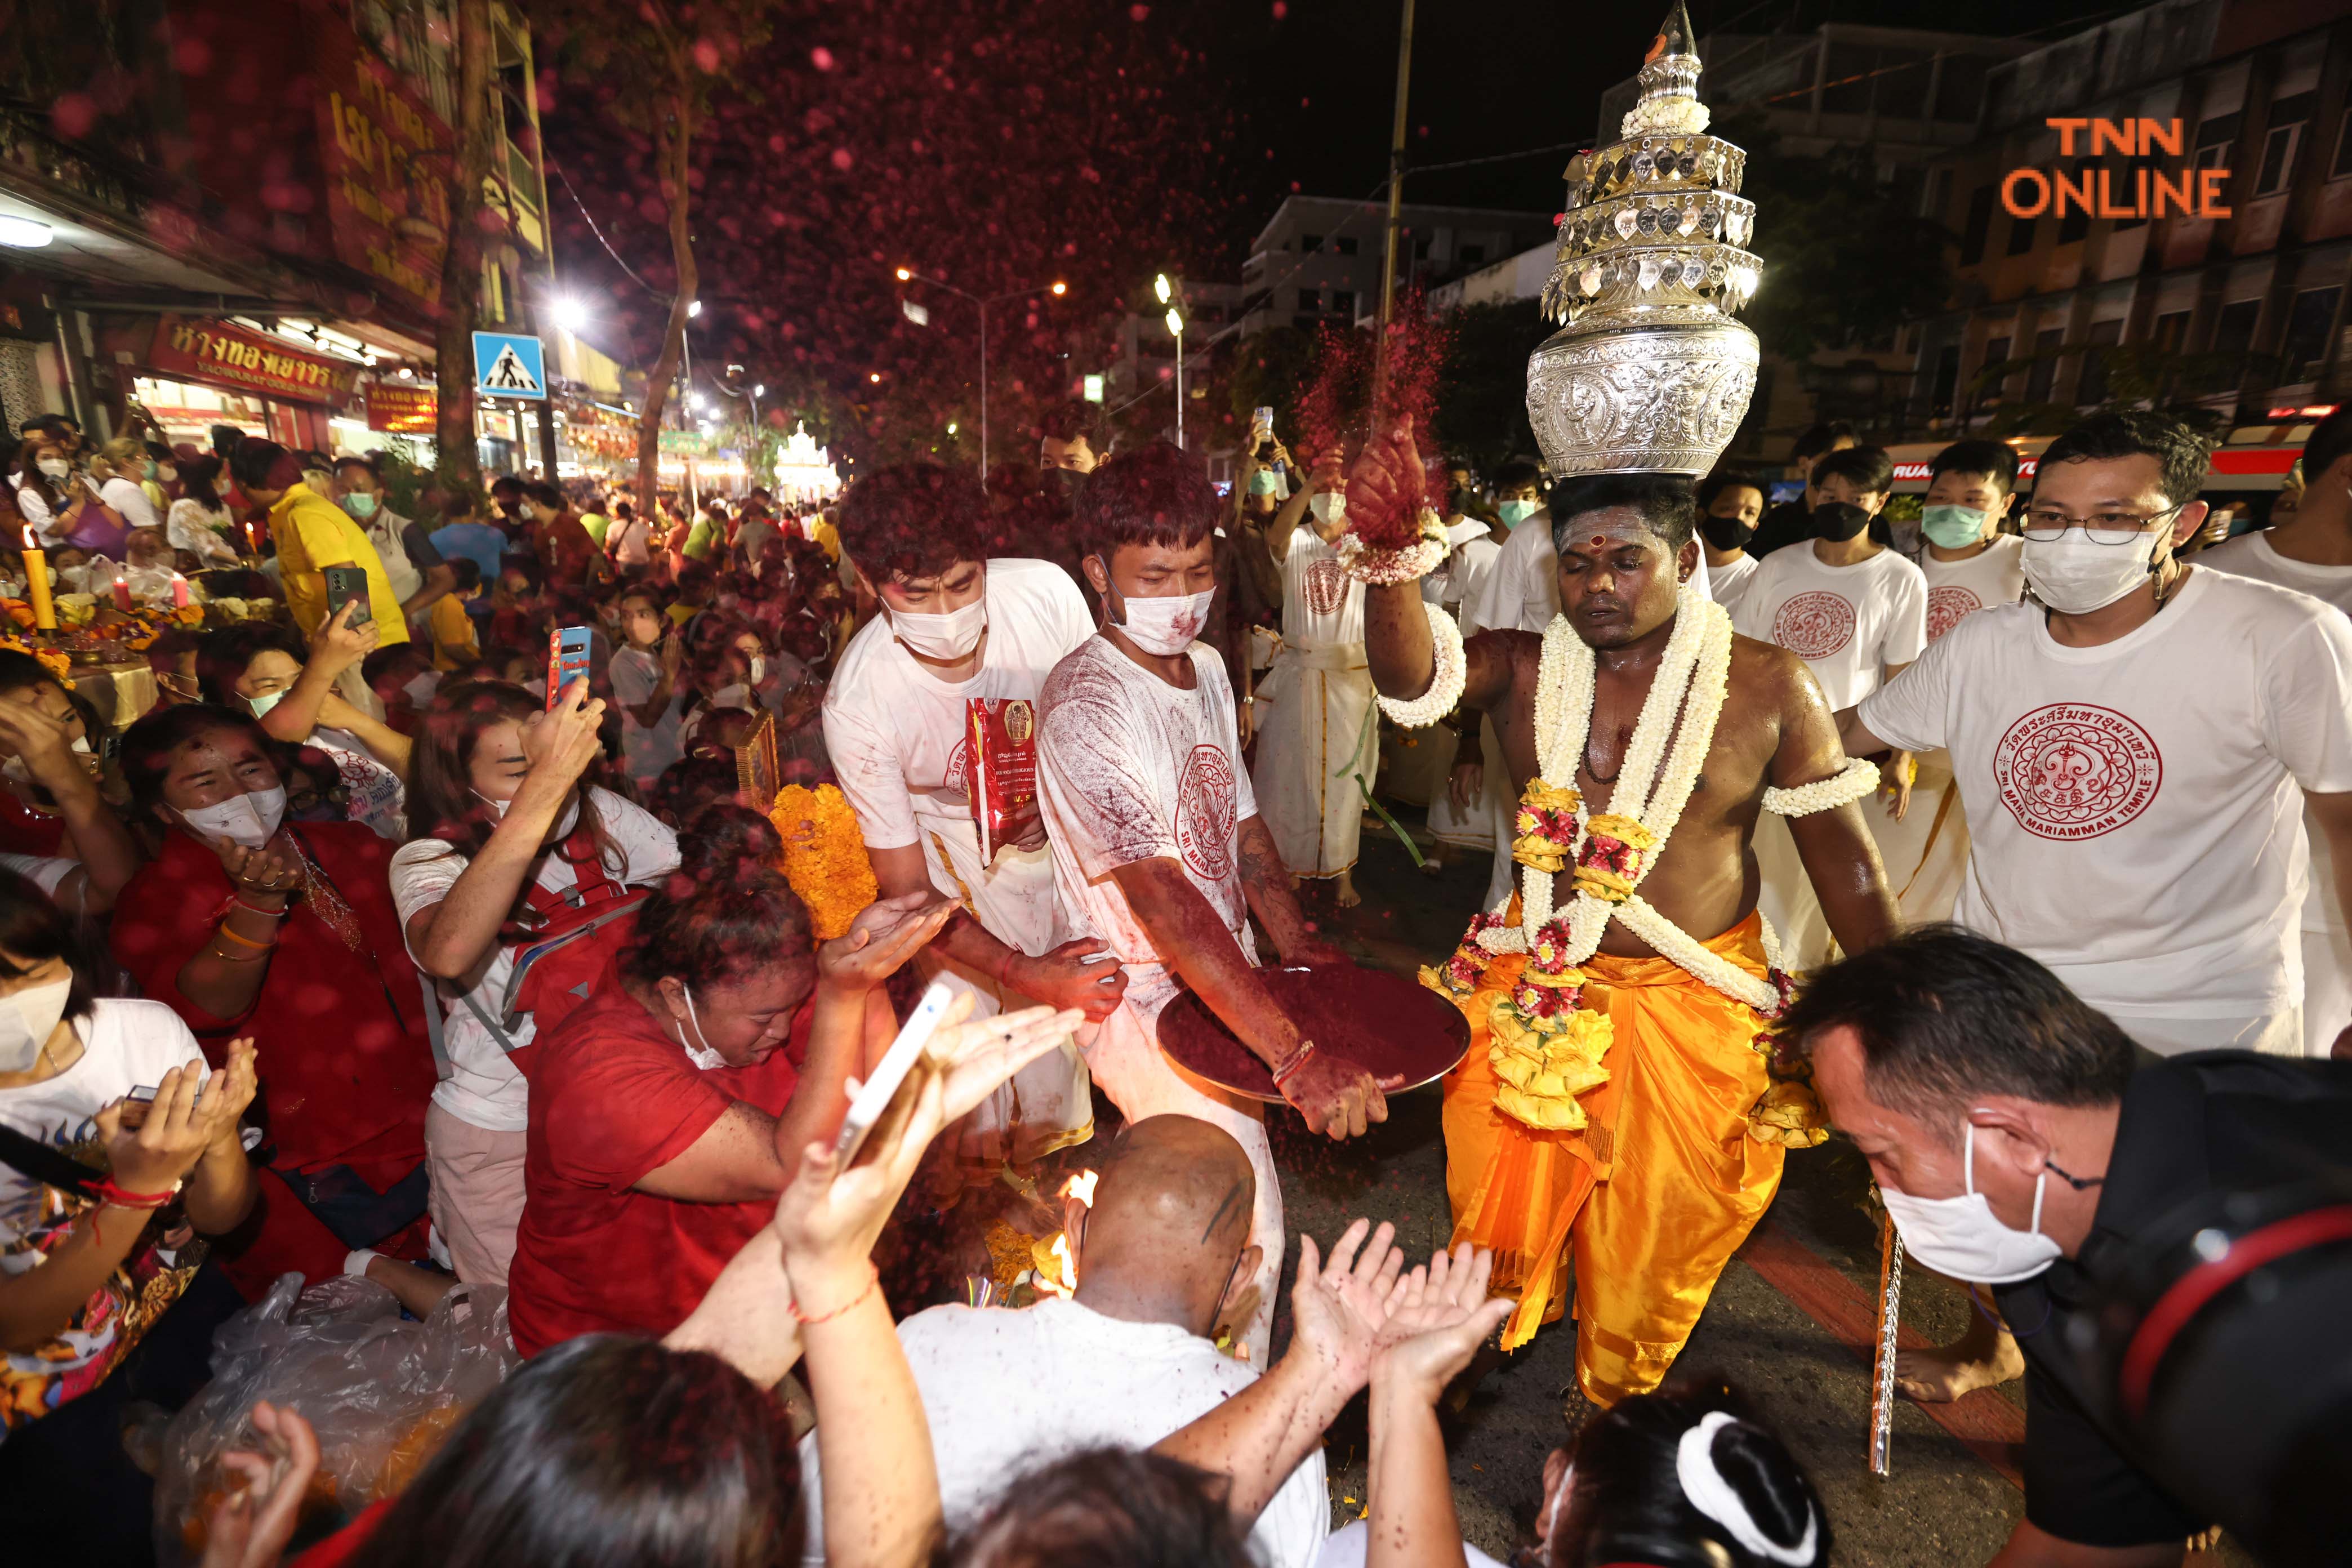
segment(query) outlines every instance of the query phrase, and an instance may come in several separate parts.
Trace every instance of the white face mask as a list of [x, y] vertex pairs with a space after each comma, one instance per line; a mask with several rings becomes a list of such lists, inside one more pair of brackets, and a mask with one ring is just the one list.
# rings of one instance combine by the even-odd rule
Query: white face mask
[[[568, 802], [554, 836], [559, 839], [570, 837], [577, 825], [579, 815], [579, 804], [576, 796]], [[488, 807], [494, 818], [503, 820], [511, 800], [493, 799], [477, 789], [470, 791]]]
[[2020, 1232], [2002, 1223], [1973, 1184], [1973, 1123], [1969, 1123], [1964, 1142], [1964, 1194], [1942, 1200], [1922, 1199], [1881, 1184], [1881, 1194], [1906, 1248], [1924, 1265], [1952, 1279], [1991, 1285], [2015, 1284], [2043, 1271], [2062, 1256], [2060, 1245], [2039, 1230], [2048, 1173], [2037, 1177], [2031, 1230]]
[[[0, 774], [17, 782], [33, 783], [33, 776], [21, 756], [13, 756], [0, 763]], [[91, 750], [85, 738], [77, 737], [70, 743], [70, 751], [79, 756], [91, 756]], [[90, 764], [83, 763], [86, 771]]]
[[2152, 531], [2133, 542], [2118, 545], [2099, 544], [2080, 529], [2071, 528], [2054, 541], [2024, 540], [2021, 560], [2025, 579], [2035, 597], [2050, 609], [2067, 614], [2088, 614], [2116, 601], [2138, 587], [2150, 573], [2158, 542], [2169, 537], [2167, 529]]
[[1121, 616], [1111, 622], [1141, 650], [1157, 656], [1171, 657], [1187, 651], [1205, 624], [1214, 589], [1190, 595], [1171, 597], [1124, 598], [1120, 603]]
[[61, 458], [40, 458], [37, 466], [42, 474], [53, 480], [63, 480], [71, 473], [71, 466], [68, 460]]
[[710, 705], [715, 709], [748, 710], [751, 706], [750, 687], [738, 681], [719, 689], [711, 695]]
[[1340, 492], [1318, 492], [1310, 497], [1310, 509], [1318, 522], [1327, 525], [1345, 518], [1347, 507], [1345, 494]]
[[63, 1017], [73, 983], [69, 975], [52, 982], [26, 987], [0, 1001], [0, 1072], [19, 1073], [32, 1069], [42, 1048]]
[[441, 677], [441, 671], [428, 670], [419, 674], [404, 684], [403, 689], [414, 706], [420, 709], [427, 707], [436, 691]]
[[[719, 1053], [705, 1045], [698, 1046], [686, 1038], [686, 1026], [679, 1025], [680, 1044], [688, 1057], [700, 1070], [712, 1070], [729, 1065]], [[702, 1031], [689, 984], [682, 983], [682, 990], [695, 1037], [707, 1039]]]
[[243, 794], [211, 805], [179, 812], [181, 819], [189, 828], [210, 837], [224, 838], [248, 848], [257, 848], [270, 841], [281, 825], [288, 795], [283, 786], [273, 786], [268, 789]]
[[751, 655], [749, 659], [749, 682], [755, 687], [764, 680], [768, 662], [763, 655]]
[[964, 658], [978, 645], [987, 625], [987, 601], [984, 595], [957, 610], [942, 614], [920, 614], [886, 609], [893, 635], [917, 655], [941, 661]]
[[247, 698], [247, 701], [255, 717], [259, 718], [265, 715], [282, 700], [289, 689], [281, 689], [276, 691]]

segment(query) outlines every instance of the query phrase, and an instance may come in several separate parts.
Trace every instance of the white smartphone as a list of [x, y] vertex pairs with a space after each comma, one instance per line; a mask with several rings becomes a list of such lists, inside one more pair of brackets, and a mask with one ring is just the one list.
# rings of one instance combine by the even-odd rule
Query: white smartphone
[[873, 1073], [854, 1096], [836, 1140], [836, 1152], [845, 1166], [854, 1156], [898, 1089], [938, 1026], [955, 993], [943, 980], [933, 980], [909, 1015]]

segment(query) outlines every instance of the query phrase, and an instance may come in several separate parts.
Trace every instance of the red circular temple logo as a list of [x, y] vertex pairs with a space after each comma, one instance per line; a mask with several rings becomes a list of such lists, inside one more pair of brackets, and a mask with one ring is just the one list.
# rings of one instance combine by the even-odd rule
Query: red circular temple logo
[[1349, 584], [1346, 574], [1336, 558], [1326, 556], [1313, 561], [1305, 566], [1302, 578], [1302, 595], [1308, 612], [1321, 616], [1338, 613], [1345, 601]]
[[1196, 875], [1210, 881], [1221, 880], [1233, 872], [1236, 802], [1234, 777], [1230, 761], [1222, 748], [1206, 743], [1194, 746], [1185, 763], [1180, 787], [1174, 830], [1185, 865]]
[[1779, 608], [1772, 626], [1772, 641], [1806, 659], [1828, 658], [1846, 647], [1855, 627], [1853, 605], [1839, 595], [1824, 591], [1810, 591], [1792, 596]]
[[944, 793], [959, 795], [967, 793], [970, 767], [970, 739], [968, 734], [960, 739], [949, 760], [942, 786]]
[[1938, 640], [1967, 615], [1983, 607], [1981, 599], [1969, 589], [1956, 586], [1939, 586], [1929, 590], [1927, 613], [1927, 632], [1929, 642]]
[[1996, 747], [1992, 763], [1995, 784], [2004, 805], [2028, 832], [2051, 839], [2077, 840], [2103, 836], [2133, 821], [2149, 806], [2161, 786], [2161, 754], [2147, 731], [2129, 717], [2106, 708], [2080, 704], [2053, 704], [2028, 713], [2012, 723]]

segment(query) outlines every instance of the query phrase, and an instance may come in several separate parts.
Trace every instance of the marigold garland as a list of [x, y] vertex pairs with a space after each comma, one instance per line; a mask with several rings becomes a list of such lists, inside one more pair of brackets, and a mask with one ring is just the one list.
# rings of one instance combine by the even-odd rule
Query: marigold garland
[[853, 811], [836, 785], [825, 784], [814, 790], [792, 784], [779, 791], [769, 816], [783, 840], [783, 869], [788, 882], [810, 910], [814, 933], [821, 941], [846, 934], [856, 914], [877, 899], [879, 889]]

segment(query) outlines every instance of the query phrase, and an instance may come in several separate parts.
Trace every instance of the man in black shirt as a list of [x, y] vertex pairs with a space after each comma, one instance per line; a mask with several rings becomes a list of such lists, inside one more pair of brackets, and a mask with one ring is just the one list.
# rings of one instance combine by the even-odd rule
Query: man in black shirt
[[[2092, 1378], [2077, 1348], [2097, 1339], [2091, 1304], [2115, 1280], [2131, 1246], [2169, 1216], [2218, 1193], [2256, 1193], [2352, 1172], [2352, 1065], [2215, 1050], [2161, 1060], [2138, 1052], [2123, 1032], [2024, 954], [1956, 927], [1926, 928], [1817, 973], [1780, 1025], [1782, 1039], [1809, 1061], [1827, 1114], [1866, 1157], [1910, 1255], [1949, 1277], [1990, 1282], [2027, 1360], [2026, 1518], [1995, 1561], [1999, 1568], [2176, 1568], [2188, 1538], [2210, 1524], [2148, 1473], [2109, 1391]], [[2339, 1345], [2312, 1366], [2324, 1378]]]

